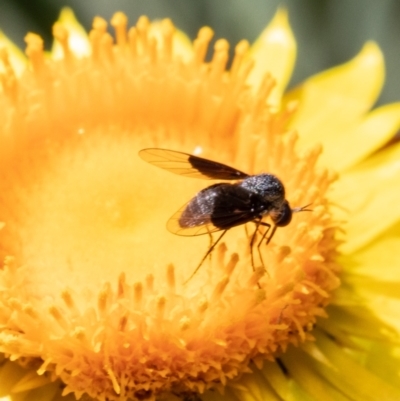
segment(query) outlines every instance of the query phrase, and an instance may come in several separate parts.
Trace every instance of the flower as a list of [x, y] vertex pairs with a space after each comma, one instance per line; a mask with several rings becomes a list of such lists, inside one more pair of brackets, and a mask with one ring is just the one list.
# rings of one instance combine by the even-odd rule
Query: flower
[[[393, 319], [398, 279], [394, 272], [382, 281], [380, 263], [381, 247], [397, 233], [395, 206], [382, 216], [389, 198], [397, 205], [398, 145], [373, 153], [388, 141], [400, 125], [399, 103], [368, 112], [383, 83], [383, 59], [377, 46], [370, 42], [353, 61], [309, 79], [296, 90], [283, 95], [295, 59], [295, 43], [284, 11], [280, 11], [252, 48], [244, 41], [237, 44], [231, 70], [226, 71], [229, 44], [224, 40], [216, 41], [211, 62], [203, 61], [213, 32], [203, 27], [193, 45], [168, 20], [152, 23], [144, 16], [128, 31], [126, 17], [118, 12], [112, 19], [116, 40], [114, 45], [104, 20], [96, 17], [88, 37], [80, 33], [70, 11], [65, 11], [53, 31], [57, 42], [51, 59], [44, 56], [41, 38], [29, 33], [26, 38], [29, 68], [17, 75], [11, 52], [1, 52], [3, 65], [1, 103], [1, 212], [0, 253], [5, 265], [0, 273], [0, 350], [5, 356], [1, 373], [11, 372], [1, 397], [32, 389], [45, 391], [50, 400], [60, 379], [63, 394], [113, 400], [168, 398], [190, 398], [199, 393], [207, 400], [230, 396], [252, 399], [399, 399], [400, 384], [395, 374], [398, 325]], [[209, 245], [207, 236], [187, 239], [169, 234], [163, 226], [173, 211], [208, 184], [171, 175], [147, 165], [137, 156], [139, 149], [152, 147], [180, 150], [223, 162], [254, 175], [262, 171], [274, 172], [283, 180], [289, 204], [300, 207], [312, 202], [312, 212], [296, 214], [288, 227], [279, 228], [268, 246], [262, 245], [252, 267], [250, 243], [255, 228], [250, 224], [229, 230], [223, 242], [190, 280], [186, 281]], [[337, 169], [341, 175], [337, 183], [330, 169]], [[30, 368], [24, 375], [15, 361]], [[387, 264], [396, 265], [395, 255]]]

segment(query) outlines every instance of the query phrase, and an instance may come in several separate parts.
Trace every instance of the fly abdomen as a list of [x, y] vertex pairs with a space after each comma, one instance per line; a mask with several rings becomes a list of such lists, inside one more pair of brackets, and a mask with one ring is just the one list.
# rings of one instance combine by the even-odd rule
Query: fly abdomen
[[220, 187], [222, 185], [230, 185], [228, 184], [216, 184], [206, 188], [201, 191], [193, 198], [189, 202], [186, 206], [181, 215], [179, 219], [179, 225], [184, 228], [189, 227], [194, 227], [203, 225], [211, 222], [211, 216], [214, 210], [215, 199], [219, 193], [216, 187]]

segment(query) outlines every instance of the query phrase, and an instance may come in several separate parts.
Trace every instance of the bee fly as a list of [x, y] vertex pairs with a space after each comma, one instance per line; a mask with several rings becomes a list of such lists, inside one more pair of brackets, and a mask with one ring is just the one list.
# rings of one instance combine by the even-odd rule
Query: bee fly
[[[250, 175], [223, 164], [181, 152], [157, 148], [148, 148], [140, 151], [139, 156], [146, 162], [176, 174], [193, 178], [238, 181], [233, 183], [219, 183], [211, 185], [202, 190], [172, 216], [167, 223], [168, 230], [174, 234], [184, 236], [197, 236], [222, 231], [221, 235], [210, 247], [188, 280], [195, 274], [225, 234], [230, 228], [250, 222], [254, 222], [257, 226], [250, 241], [252, 266], [254, 270], [253, 247], [257, 232], [261, 226], [267, 227], [257, 247], [262, 262], [260, 247], [266, 237], [266, 244], [270, 242], [277, 228], [287, 226], [291, 221], [293, 212], [308, 211], [307, 206], [292, 209], [285, 197], [284, 185], [276, 176], [269, 174]], [[267, 237], [272, 225], [262, 220], [265, 216], [269, 216], [273, 223], [271, 234]]]

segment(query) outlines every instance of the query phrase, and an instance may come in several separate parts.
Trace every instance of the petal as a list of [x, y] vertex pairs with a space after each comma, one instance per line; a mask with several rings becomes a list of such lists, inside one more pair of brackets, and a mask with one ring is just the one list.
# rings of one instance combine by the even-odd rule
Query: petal
[[314, 399], [301, 388], [298, 383], [287, 377], [280, 366], [275, 362], [268, 362], [264, 362], [261, 372], [264, 378], [264, 382], [267, 381], [279, 396], [279, 400], [296, 401], [314, 401]]
[[[62, 9], [57, 23], [61, 24], [68, 32], [68, 41], [69, 47], [74, 54], [80, 57], [90, 54], [90, 44], [88, 36], [84, 28], [78, 21], [73, 13], [72, 9], [66, 7]], [[55, 59], [63, 57], [63, 50], [62, 46], [58, 40], [55, 40], [53, 44], [52, 50], [52, 54]]]
[[325, 400], [361, 401], [390, 400], [394, 401], [399, 399], [400, 390], [390, 384], [386, 377], [380, 377], [365, 367], [363, 363], [366, 352], [358, 345], [361, 363], [354, 361], [354, 349], [351, 354], [340, 346], [337, 341], [316, 330], [316, 343], [304, 346], [304, 350], [298, 349], [292, 349], [281, 358], [290, 374], [317, 400], [327, 401]]
[[13, 387], [24, 374], [24, 370], [21, 366], [14, 362], [7, 360], [5, 361], [1, 355], [0, 373], [0, 399], [10, 393]]
[[[24, 54], [4, 33], [0, 31], [0, 49], [4, 48], [7, 52], [9, 61], [17, 76], [21, 75], [21, 74], [25, 69], [27, 64], [27, 60]], [[4, 72], [4, 66], [0, 61], [0, 73]]]
[[378, 341], [388, 341], [388, 333], [394, 334], [394, 330], [386, 323], [381, 320], [370, 308], [361, 304], [360, 297], [351, 289], [341, 287], [337, 294], [335, 294], [334, 304], [331, 305], [326, 309], [330, 319], [322, 320], [317, 324], [331, 335], [341, 341], [348, 342], [355, 337]]
[[[394, 268], [400, 265], [400, 254], [399, 250], [400, 232], [400, 223], [397, 223], [365, 247], [352, 254], [351, 257], [344, 256], [340, 263], [346, 267], [346, 277], [351, 274], [368, 276], [373, 278], [373, 283], [377, 284], [377, 280], [388, 282], [400, 279], [400, 269]], [[397, 295], [400, 296], [400, 291]]]
[[348, 401], [348, 398], [339, 392], [338, 390], [331, 386], [329, 386], [327, 381], [321, 377], [314, 360], [308, 355], [297, 348], [292, 348], [280, 357], [289, 373], [294, 379], [305, 391], [311, 395], [313, 400], [324, 401]]
[[359, 119], [374, 103], [381, 90], [384, 79], [384, 63], [383, 56], [378, 46], [372, 42], [368, 42], [353, 60], [344, 64], [326, 71], [308, 79], [299, 87], [288, 94], [284, 101], [298, 101], [299, 105], [298, 110], [290, 124], [291, 128], [298, 130], [304, 143], [315, 142], [324, 144], [328, 140], [332, 142], [337, 134]]
[[325, 335], [316, 331], [316, 344], [320, 351], [326, 356], [330, 363], [330, 366], [323, 363], [315, 363], [316, 367], [320, 375], [328, 382], [336, 388], [342, 393], [346, 394], [349, 399], [356, 401], [373, 401], [378, 400], [395, 401], [400, 399], [400, 390], [392, 386], [369, 371], [362, 364], [358, 363], [342, 348], [334, 341]]
[[[378, 376], [382, 378], [389, 383], [398, 384], [399, 378], [399, 363], [398, 359], [393, 358], [394, 350], [389, 348], [383, 343], [374, 343], [368, 350], [366, 361], [365, 365], [373, 372]], [[397, 357], [399, 354], [399, 350], [397, 347]]]
[[25, 375], [23, 375], [19, 381], [14, 385], [11, 391], [14, 393], [19, 393], [41, 387], [45, 385], [50, 383], [50, 379], [44, 375], [38, 375], [35, 370], [28, 370]]
[[377, 239], [372, 242], [362, 249], [348, 257], [342, 257], [342, 264], [346, 267], [344, 272], [343, 279], [355, 292], [368, 301], [368, 306], [382, 319], [400, 332], [400, 324], [398, 316], [398, 312], [400, 309], [400, 273], [399, 269], [400, 263], [399, 243], [400, 237], [400, 223], [397, 223]]
[[[400, 280], [394, 281], [381, 280], [374, 277], [359, 276], [354, 275], [346, 277], [346, 281], [352, 285], [353, 290], [358, 296], [368, 300], [368, 308], [383, 322], [384, 322], [391, 327], [385, 329], [386, 333], [392, 332], [392, 337], [398, 339], [400, 332], [399, 312], [400, 308]], [[399, 265], [389, 266], [384, 266], [380, 265], [381, 270], [398, 270]], [[377, 326], [370, 326], [369, 331], [375, 330]]]
[[341, 247], [342, 253], [349, 254], [362, 247], [381, 234], [387, 229], [400, 220], [400, 179], [400, 143], [382, 151], [367, 160], [341, 177], [336, 184], [331, 194], [332, 203], [343, 205], [347, 213], [340, 215], [340, 210], [335, 210], [337, 217], [349, 221], [345, 228], [347, 235], [346, 243]]
[[182, 56], [183, 60], [189, 60], [192, 58], [193, 54], [193, 50], [192, 43], [190, 39], [184, 32], [180, 30], [176, 30], [174, 36], [173, 40], [175, 41], [173, 42], [174, 48], [174, 53]]
[[276, 85], [268, 102], [279, 104], [283, 92], [291, 76], [296, 58], [296, 42], [289, 24], [287, 12], [283, 9], [279, 9], [271, 22], [268, 26], [261, 34], [249, 51], [249, 56], [254, 62], [254, 67], [249, 76], [247, 83], [251, 85], [255, 88], [259, 87], [266, 73], [270, 73], [276, 81]]
[[[389, 105], [383, 106], [373, 111], [358, 121], [356, 121], [347, 128], [337, 132], [336, 137], [326, 137], [324, 141], [324, 146], [326, 151], [322, 153], [321, 158], [324, 165], [333, 167], [338, 171], [351, 167], [362, 160], [383, 145], [397, 132], [400, 127], [400, 103], [395, 103]], [[343, 149], [348, 150], [343, 153]]]

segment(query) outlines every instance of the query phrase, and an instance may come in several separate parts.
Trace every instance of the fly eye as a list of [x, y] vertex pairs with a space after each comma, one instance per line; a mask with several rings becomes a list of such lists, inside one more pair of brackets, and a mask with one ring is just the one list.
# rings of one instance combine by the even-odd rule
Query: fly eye
[[286, 201], [283, 206], [279, 213], [273, 217], [274, 222], [276, 226], [282, 227], [286, 226], [291, 222], [292, 216], [292, 211], [288, 203]]

